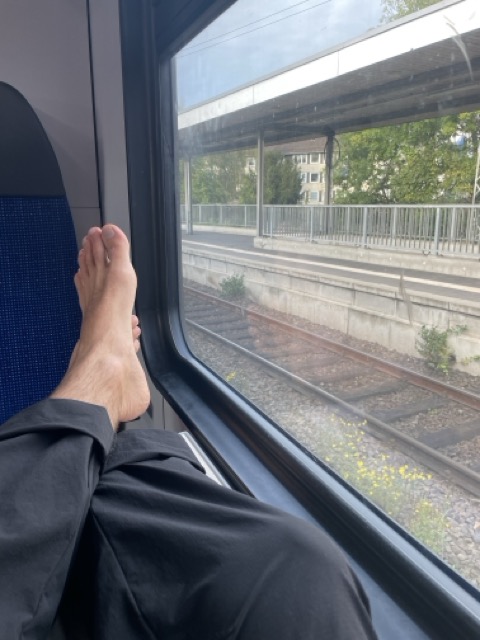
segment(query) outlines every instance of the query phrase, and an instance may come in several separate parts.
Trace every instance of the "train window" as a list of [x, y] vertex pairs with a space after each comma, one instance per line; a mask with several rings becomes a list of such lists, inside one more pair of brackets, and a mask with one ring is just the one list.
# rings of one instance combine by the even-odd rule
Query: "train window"
[[[215, 374], [385, 515], [475, 587], [480, 587], [480, 289], [477, 281], [480, 229], [480, 101], [478, 87], [480, 12], [472, 0], [339, 0], [263, 3], [239, 0], [176, 55], [178, 118], [179, 215], [182, 237], [184, 331], [193, 354]], [[323, 189], [305, 191], [308, 176]]]

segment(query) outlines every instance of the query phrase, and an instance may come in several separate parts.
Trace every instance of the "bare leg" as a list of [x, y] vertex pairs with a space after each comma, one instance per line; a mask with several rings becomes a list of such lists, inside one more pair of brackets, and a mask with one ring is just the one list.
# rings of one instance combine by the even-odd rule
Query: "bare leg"
[[128, 240], [121, 230], [113, 225], [106, 225], [103, 229], [92, 228], [84, 240], [83, 247], [79, 255], [79, 268], [75, 280], [83, 312], [83, 318], [80, 337], [66, 375], [51, 397], [78, 400], [104, 406], [108, 412], [113, 428], [117, 430], [119, 422], [132, 420], [145, 411], [150, 399], [148, 387], [143, 369], [136, 355], [136, 330], [132, 323], [132, 312], [136, 288], [136, 276], [130, 261]]

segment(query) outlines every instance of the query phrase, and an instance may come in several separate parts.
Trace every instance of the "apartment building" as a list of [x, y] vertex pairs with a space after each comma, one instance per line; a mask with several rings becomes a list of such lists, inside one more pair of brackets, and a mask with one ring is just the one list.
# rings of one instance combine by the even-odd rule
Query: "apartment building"
[[[302, 141], [270, 146], [266, 147], [266, 151], [272, 151], [281, 153], [285, 157], [289, 158], [297, 165], [300, 172], [302, 182], [301, 201], [310, 204], [324, 204], [326, 201], [325, 191], [326, 183], [325, 179], [326, 163], [325, 148], [326, 142], [326, 138], [317, 138], [310, 140]], [[255, 157], [247, 157], [247, 170], [255, 171], [256, 161]]]

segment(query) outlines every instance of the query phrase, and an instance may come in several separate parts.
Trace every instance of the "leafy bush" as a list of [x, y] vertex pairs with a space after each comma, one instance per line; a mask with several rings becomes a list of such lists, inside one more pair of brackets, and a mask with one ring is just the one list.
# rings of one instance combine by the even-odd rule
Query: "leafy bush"
[[223, 298], [232, 299], [241, 298], [245, 296], [246, 290], [243, 274], [234, 274], [230, 276], [223, 279], [220, 283], [221, 290]]
[[416, 349], [424, 358], [428, 366], [438, 371], [448, 374], [450, 367], [456, 360], [454, 352], [448, 344], [448, 337], [451, 335], [458, 335], [462, 333], [467, 329], [466, 325], [459, 325], [442, 331], [435, 327], [428, 327], [424, 324], [416, 341]]

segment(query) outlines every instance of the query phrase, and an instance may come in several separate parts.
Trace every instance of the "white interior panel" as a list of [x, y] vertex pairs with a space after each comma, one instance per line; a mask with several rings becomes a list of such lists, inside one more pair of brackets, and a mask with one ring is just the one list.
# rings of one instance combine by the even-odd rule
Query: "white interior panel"
[[99, 220], [98, 182], [95, 149], [94, 123], [90, 71], [87, 5], [86, 0], [2, 0], [0, 27], [0, 80], [9, 83], [21, 92], [32, 105], [46, 130], [58, 158], [67, 194], [77, 226], [77, 234], [81, 235], [83, 229], [82, 216], [88, 211], [88, 222]]

